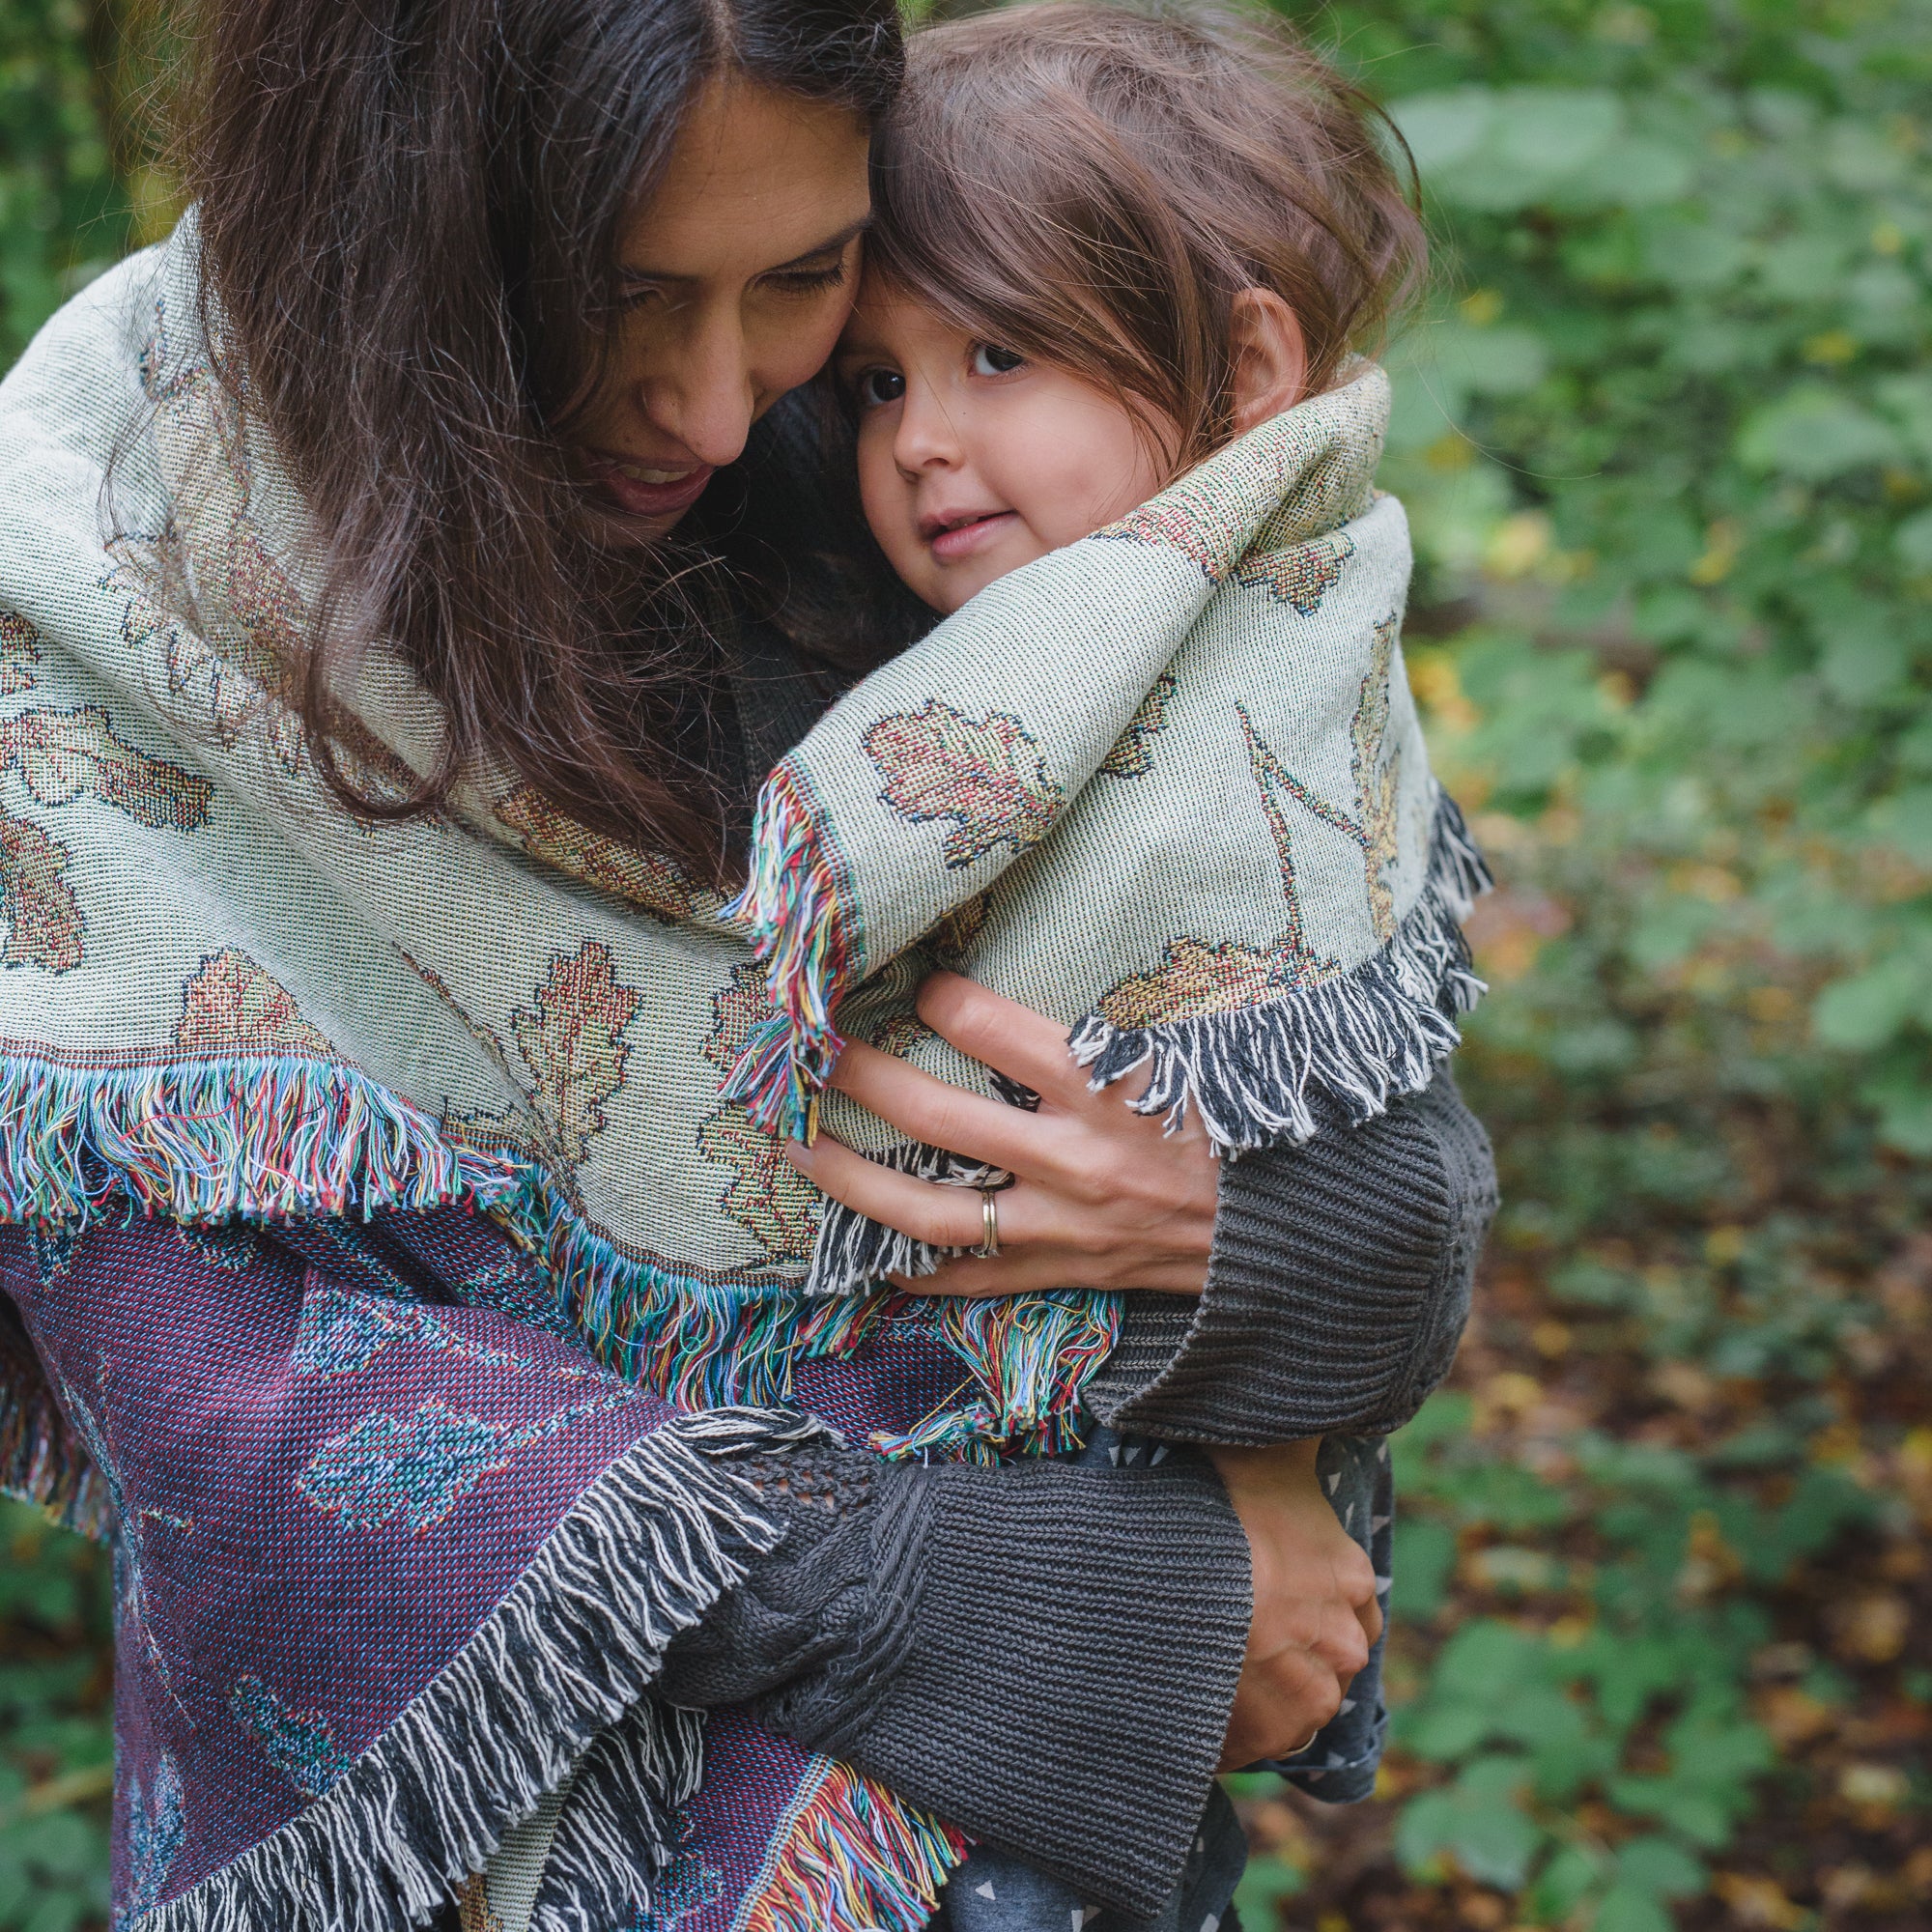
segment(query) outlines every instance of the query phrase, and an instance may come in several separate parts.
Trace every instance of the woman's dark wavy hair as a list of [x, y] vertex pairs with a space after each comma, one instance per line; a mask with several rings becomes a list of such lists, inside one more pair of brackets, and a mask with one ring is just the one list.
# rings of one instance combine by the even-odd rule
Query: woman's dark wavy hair
[[[396, 817], [434, 809], [480, 759], [497, 758], [587, 826], [667, 850], [702, 877], [722, 876], [724, 807], [702, 755], [691, 755], [693, 698], [711, 669], [707, 630], [688, 590], [690, 549], [614, 562], [579, 532], [561, 441], [573, 401], [593, 387], [617, 304], [615, 268], [620, 236], [665, 164], [685, 109], [706, 78], [724, 71], [875, 119], [891, 101], [903, 63], [895, 0], [202, 0], [192, 19], [182, 124], [186, 186], [200, 205], [206, 291], [219, 322], [218, 374], [234, 399], [268, 424], [315, 518], [330, 586], [290, 685], [325, 780], [358, 813]], [[409, 797], [364, 793], [332, 746], [330, 689], [343, 653], [369, 635], [390, 639], [443, 705], [448, 728], [439, 763]]]

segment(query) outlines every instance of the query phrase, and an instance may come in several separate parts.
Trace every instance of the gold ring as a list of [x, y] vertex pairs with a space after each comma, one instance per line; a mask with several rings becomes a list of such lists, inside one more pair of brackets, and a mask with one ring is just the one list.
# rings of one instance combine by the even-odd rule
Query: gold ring
[[975, 1258], [989, 1259], [996, 1257], [1000, 1251], [997, 1212], [997, 1189], [983, 1185], [978, 1188], [982, 1204], [982, 1237], [980, 1243], [970, 1251]]
[[1284, 1753], [1284, 1757], [1290, 1758], [1297, 1756], [1311, 1747], [1321, 1734], [1322, 1726], [1319, 1725], [1301, 1743]]

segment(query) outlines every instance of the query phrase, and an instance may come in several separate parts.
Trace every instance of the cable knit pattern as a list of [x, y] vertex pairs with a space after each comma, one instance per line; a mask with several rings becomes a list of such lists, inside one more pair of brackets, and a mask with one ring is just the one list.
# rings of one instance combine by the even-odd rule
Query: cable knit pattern
[[1338, 1121], [1306, 1145], [1251, 1154], [1224, 1168], [1208, 1291], [1197, 1305], [1174, 1297], [1129, 1296], [1121, 1345], [1088, 1391], [1095, 1411], [1114, 1427], [1160, 1436], [1216, 1443], [1267, 1443], [1337, 1432], [1386, 1433], [1407, 1420], [1447, 1372], [1467, 1315], [1475, 1264], [1497, 1200], [1490, 1143], [1444, 1067], [1429, 1090], [1355, 1129]]

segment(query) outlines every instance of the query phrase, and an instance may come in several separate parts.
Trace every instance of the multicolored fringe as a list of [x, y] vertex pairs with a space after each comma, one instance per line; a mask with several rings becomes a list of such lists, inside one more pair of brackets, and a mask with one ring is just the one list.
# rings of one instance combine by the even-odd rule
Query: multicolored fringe
[[983, 1394], [937, 1411], [902, 1435], [876, 1431], [869, 1438], [873, 1450], [895, 1461], [941, 1454], [953, 1459], [989, 1464], [1017, 1446], [1029, 1453], [1061, 1454], [1078, 1447], [1084, 1437], [1084, 1388], [1118, 1344], [1122, 1303], [1118, 1293], [1080, 1290], [1065, 1290], [998, 1297], [944, 1296], [920, 1300], [933, 1329], [972, 1371], [971, 1385]]
[[736, 1288], [678, 1274], [626, 1255], [589, 1229], [541, 1175], [529, 1169], [519, 1194], [492, 1202], [486, 1208], [516, 1239], [542, 1257], [573, 1323], [608, 1365], [689, 1409], [788, 1401], [798, 1361], [847, 1356], [883, 1323], [916, 1316], [958, 1355], [967, 1372], [960, 1406], [940, 1411], [903, 1435], [875, 1435], [872, 1446], [895, 1459], [940, 1452], [986, 1462], [1003, 1453], [1050, 1454], [1077, 1445], [1084, 1386], [1117, 1344], [1120, 1315], [1118, 1295], [1076, 1291], [992, 1299], [910, 1296], [866, 1276], [855, 1291], [832, 1296], [794, 1287]]
[[742, 928], [768, 968], [767, 990], [778, 1014], [758, 1028], [719, 1091], [724, 1098], [744, 1102], [753, 1121], [767, 1131], [807, 1138], [811, 1100], [828, 1079], [843, 1042], [834, 1028], [832, 1013], [856, 955], [849, 891], [841, 892], [834, 854], [820, 835], [821, 816], [805, 791], [806, 778], [787, 760], [771, 773], [760, 793], [753, 842], [751, 878], [724, 914]]
[[102, 1069], [75, 1067], [22, 1055], [0, 1062], [0, 1115], [9, 1129], [0, 1139], [0, 1220], [43, 1228], [86, 1222], [111, 1202], [131, 1199], [140, 1208], [188, 1225], [229, 1219], [365, 1218], [384, 1208], [421, 1208], [502, 1194], [515, 1184], [504, 1160], [456, 1147], [430, 1117], [352, 1067], [311, 1056], [258, 1057]]
[[1306, 1142], [1321, 1126], [1314, 1100], [1338, 1101], [1356, 1123], [1382, 1113], [1393, 1098], [1422, 1091], [1462, 1038], [1455, 1018], [1472, 1007], [1486, 987], [1472, 972], [1462, 926], [1475, 896], [1489, 888], [1492, 878], [1453, 799], [1438, 790], [1424, 889], [1387, 945], [1353, 971], [1255, 1006], [1125, 1030], [1094, 1014], [1080, 1022], [1068, 1045], [1095, 1092], [1151, 1062], [1149, 1085], [1131, 1104], [1143, 1115], [1165, 1115], [1167, 1131], [1177, 1131], [1192, 1107], [1217, 1152], [1233, 1155], [1263, 1147]]
[[927, 1922], [949, 1872], [964, 1856], [971, 1842], [959, 1832], [913, 1808], [845, 1766], [822, 1759], [822, 1775], [803, 1787], [788, 1815], [784, 1834], [750, 1891], [737, 1922], [745, 1932], [916, 1932]]
[[[741, 1575], [744, 1550], [766, 1547], [778, 1531], [728, 1470], [737, 1454], [821, 1432], [810, 1419], [749, 1413], [732, 1399], [768, 1402], [788, 1384], [791, 1358], [855, 1347], [894, 1296], [826, 1302], [792, 1292], [757, 1301], [661, 1273], [624, 1256], [585, 1227], [544, 1174], [508, 1156], [455, 1147], [427, 1115], [341, 1064], [291, 1057], [126, 1069], [76, 1069], [31, 1059], [0, 1064], [0, 1095], [12, 1131], [0, 1141], [0, 1214], [20, 1225], [65, 1230], [128, 1205], [188, 1224], [466, 1204], [492, 1214], [550, 1263], [554, 1282], [613, 1353], [703, 1411], [646, 1440], [586, 1494], [509, 1597], [425, 1695], [317, 1804], [216, 1876], [140, 1919], [138, 1932], [237, 1932], [269, 1921], [315, 1932], [373, 1932], [424, 1912], [488, 1857], [506, 1824], [525, 1814], [556, 1772], [544, 1753], [573, 1725], [572, 1697], [590, 1698], [577, 1734], [585, 1741], [604, 1721], [612, 1675], [639, 1695], [670, 1636]], [[582, 1764], [542, 1901], [575, 1922], [614, 1922], [641, 1903], [640, 1878], [669, 1854], [670, 1813], [696, 1787], [701, 1764], [696, 1719], [638, 1703], [632, 1720], [605, 1731]], [[770, 1925], [917, 1928], [964, 1840], [835, 1767], [795, 1827], [770, 1883]], [[106, 1488], [64, 1425], [25, 1343], [0, 1316], [0, 1484], [99, 1534], [108, 1526]], [[639, 1539], [685, 1552], [684, 1568], [607, 1562]], [[479, 1728], [512, 1753], [472, 1747]]]
[[[487, 1214], [544, 1264], [558, 1308], [607, 1364], [691, 1410], [787, 1401], [797, 1360], [849, 1354], [883, 1321], [903, 1314], [905, 1298], [881, 1285], [832, 1297], [785, 1285], [737, 1287], [692, 1277], [627, 1255], [590, 1228], [547, 1174], [524, 1159], [453, 1144], [432, 1118], [351, 1066], [312, 1057], [284, 1056], [112, 1069], [76, 1068], [27, 1057], [0, 1063], [0, 1110], [11, 1129], [0, 1141], [0, 1220], [39, 1228], [81, 1226], [118, 1203], [186, 1224], [324, 1216], [365, 1218], [384, 1208], [424, 1209], [460, 1202]], [[1111, 1349], [1119, 1316], [1105, 1297], [1083, 1297], [1084, 1306], [1029, 1313], [1026, 1304], [940, 1303], [932, 1323], [971, 1371], [976, 1393], [958, 1413], [936, 1417], [897, 1449], [904, 1455], [955, 1446], [1040, 1453], [1065, 1445], [1085, 1378]], [[16, 1397], [0, 1384], [0, 1486], [96, 1522], [86, 1459], [59, 1431], [57, 1411], [25, 1382]]]

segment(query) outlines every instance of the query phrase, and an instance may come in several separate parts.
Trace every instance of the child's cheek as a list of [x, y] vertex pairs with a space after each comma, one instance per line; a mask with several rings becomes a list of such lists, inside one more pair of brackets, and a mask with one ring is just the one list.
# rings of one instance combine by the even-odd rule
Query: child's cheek
[[910, 489], [906, 487], [894, 460], [891, 437], [870, 418], [861, 430], [857, 454], [862, 507], [870, 531], [896, 570], [903, 571], [919, 548]]

